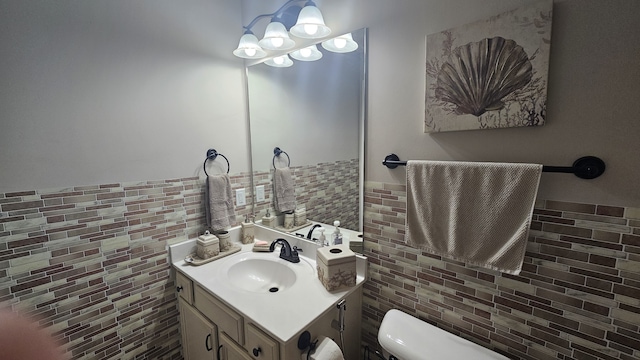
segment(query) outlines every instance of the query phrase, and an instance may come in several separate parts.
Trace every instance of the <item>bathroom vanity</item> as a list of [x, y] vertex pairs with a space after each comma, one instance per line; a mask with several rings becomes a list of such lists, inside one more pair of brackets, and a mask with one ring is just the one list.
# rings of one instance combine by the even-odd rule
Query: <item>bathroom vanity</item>
[[[362, 285], [366, 274], [366, 258], [358, 255], [356, 259], [357, 269], [356, 285], [346, 290], [333, 293], [327, 291], [317, 277], [315, 258], [316, 244], [296, 237], [284, 234], [256, 225], [256, 239], [271, 242], [277, 238], [285, 238], [291, 245], [301, 249], [299, 263], [292, 263], [279, 258], [279, 251], [269, 252], [252, 252], [252, 244], [244, 245], [239, 252], [200, 266], [193, 266], [184, 261], [185, 257], [195, 250], [195, 239], [171, 246], [170, 251], [176, 278], [176, 289], [178, 293], [184, 359], [210, 359], [231, 360], [235, 359], [296, 360], [301, 359], [302, 350], [298, 349], [298, 341], [302, 332], [309, 331], [313, 342], [322, 335], [334, 340], [338, 345], [342, 345], [339, 329], [339, 309], [337, 305], [342, 299], [346, 299], [346, 310], [344, 314], [343, 351], [346, 359], [357, 359], [359, 355], [361, 326]], [[229, 230], [233, 241], [239, 242], [240, 230], [236, 228]]]

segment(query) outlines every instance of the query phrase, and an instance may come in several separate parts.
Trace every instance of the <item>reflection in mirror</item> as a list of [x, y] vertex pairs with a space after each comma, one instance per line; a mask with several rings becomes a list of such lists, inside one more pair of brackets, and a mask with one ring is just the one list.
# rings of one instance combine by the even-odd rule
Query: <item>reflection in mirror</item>
[[[283, 225], [284, 215], [275, 211], [273, 184], [274, 168], [289, 168], [294, 183], [296, 208], [306, 208], [306, 218], [312, 221], [331, 225], [339, 219], [341, 228], [358, 232], [362, 230], [362, 200], [363, 158], [364, 100], [366, 77], [366, 28], [350, 33], [358, 46], [354, 51], [342, 53], [330, 52], [318, 43], [317, 49], [322, 52], [322, 58], [316, 61], [299, 61], [294, 59], [291, 67], [275, 67], [260, 63], [247, 68], [248, 91], [253, 181], [255, 187], [264, 186], [264, 199], [254, 196], [253, 209], [256, 221], [260, 220], [269, 208], [271, 214], [279, 217], [279, 226]], [[274, 155], [274, 148], [279, 148], [287, 154]], [[328, 240], [331, 233], [328, 228], [325, 233]]]

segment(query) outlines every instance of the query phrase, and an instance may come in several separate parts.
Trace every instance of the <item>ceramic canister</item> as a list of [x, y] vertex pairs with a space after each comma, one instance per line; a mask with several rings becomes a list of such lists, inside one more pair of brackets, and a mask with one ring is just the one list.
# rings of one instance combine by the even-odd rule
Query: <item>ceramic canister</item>
[[220, 251], [219, 243], [219, 239], [214, 235], [210, 234], [207, 230], [204, 235], [199, 236], [196, 243], [197, 243], [196, 254], [200, 259], [204, 260], [218, 255]]
[[284, 228], [287, 229], [293, 228], [294, 224], [294, 215], [293, 213], [289, 214], [285, 213], [284, 218]]
[[231, 248], [230, 235], [227, 231], [219, 231], [215, 233], [217, 234], [215, 235], [219, 238], [220, 244], [220, 251], [225, 252], [223, 251], [227, 251]]
[[294, 222], [295, 226], [300, 226], [305, 225], [307, 221], [306, 216], [306, 209], [307, 208], [303, 207], [302, 208], [296, 209], [294, 213]]

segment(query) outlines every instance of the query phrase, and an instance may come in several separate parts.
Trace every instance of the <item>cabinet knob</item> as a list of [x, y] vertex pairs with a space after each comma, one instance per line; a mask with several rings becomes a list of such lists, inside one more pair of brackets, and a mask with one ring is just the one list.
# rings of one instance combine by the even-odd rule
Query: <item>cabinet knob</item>
[[254, 348], [252, 352], [255, 357], [258, 357], [261, 351], [262, 351], [260, 347], [256, 348]]
[[183, 287], [182, 286], [178, 286], [176, 289], [178, 293], [179, 292], [183, 290]]

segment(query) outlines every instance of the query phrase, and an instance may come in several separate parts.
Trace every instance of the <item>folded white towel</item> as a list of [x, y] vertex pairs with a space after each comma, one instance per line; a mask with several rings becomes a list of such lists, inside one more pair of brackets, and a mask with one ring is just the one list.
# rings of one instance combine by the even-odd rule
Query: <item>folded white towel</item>
[[470, 264], [518, 275], [522, 266], [534, 204], [543, 165], [469, 162], [419, 161], [408, 161], [407, 166], [407, 197], [406, 242], [410, 245], [435, 254]]
[[283, 168], [276, 168], [274, 172], [274, 201], [275, 209], [280, 212], [287, 212], [295, 210], [296, 206], [295, 196], [294, 181], [291, 173], [291, 169], [287, 167]]
[[235, 215], [235, 210], [230, 178], [226, 173], [221, 175], [211, 175], [207, 177], [206, 184], [206, 197], [207, 223], [209, 228], [213, 231], [221, 230], [229, 227], [235, 224], [236, 220]]

